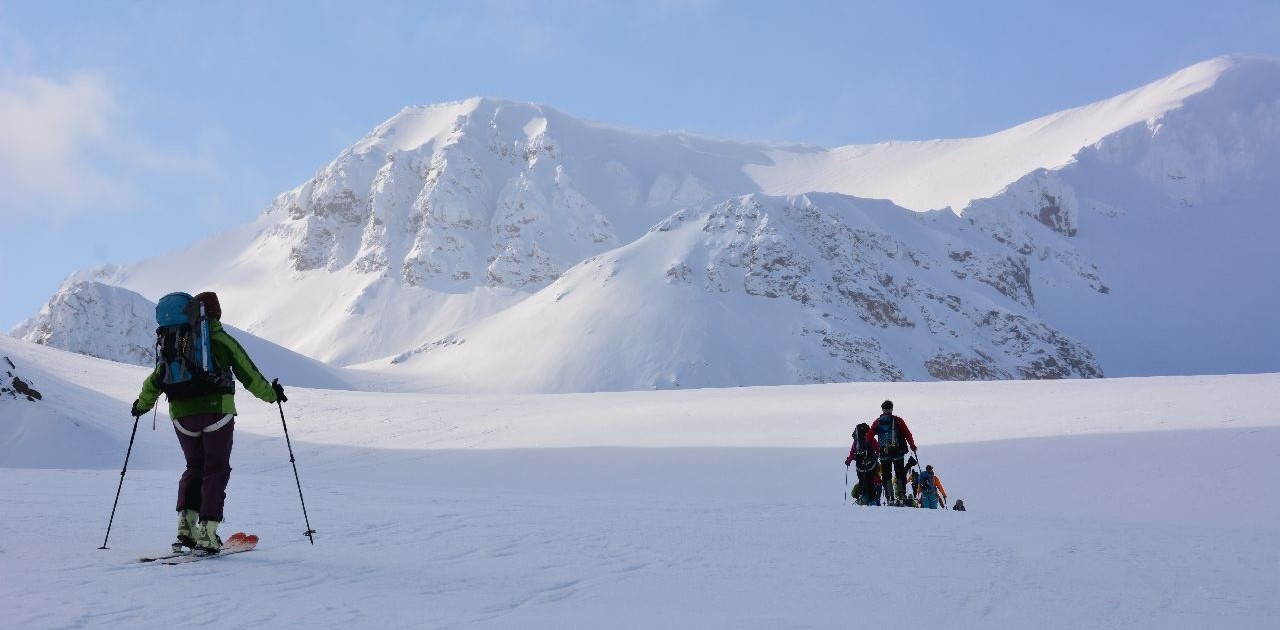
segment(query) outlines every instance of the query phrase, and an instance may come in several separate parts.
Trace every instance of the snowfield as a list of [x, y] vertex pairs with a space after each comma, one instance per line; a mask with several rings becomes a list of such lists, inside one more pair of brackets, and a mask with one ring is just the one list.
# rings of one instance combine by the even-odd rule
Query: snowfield
[[[178, 566], [141, 565], [132, 559], [165, 550], [174, 533], [173, 501], [182, 458], [165, 416], [141, 418], [107, 549], [101, 547], [133, 423], [127, 411], [147, 370], [63, 352], [0, 335], [0, 369], [41, 391], [41, 401], [0, 395], [0, 603], [6, 628], [166, 628], [197, 623], [220, 628], [827, 628], [853, 626], [941, 628], [1274, 628], [1280, 616], [1279, 497], [1271, 473], [1280, 457], [1280, 374], [980, 383], [881, 383], [529, 396], [395, 394], [292, 388], [284, 407], [316, 544], [309, 544], [277, 409], [241, 394], [225, 535], [241, 529], [263, 538], [254, 552]], [[964, 499], [969, 512], [857, 507], [846, 500], [844, 460], [852, 425], [873, 418], [882, 399], [892, 398], [952, 497]]]

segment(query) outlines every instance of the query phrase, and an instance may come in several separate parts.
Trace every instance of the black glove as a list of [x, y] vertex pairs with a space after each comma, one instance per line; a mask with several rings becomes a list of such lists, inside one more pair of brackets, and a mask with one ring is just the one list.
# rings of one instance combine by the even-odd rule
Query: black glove
[[139, 408], [139, 401], [135, 400], [131, 406], [131, 415], [134, 417], [139, 417], [145, 414], [147, 410], [143, 410]]
[[847, 458], [845, 462], [847, 468], [848, 467], [849, 467], [851, 463], [852, 460]]
[[279, 384], [278, 379], [273, 379], [272, 383], [272, 387], [276, 395], [277, 401], [282, 403], [288, 400], [284, 392], [283, 386]]

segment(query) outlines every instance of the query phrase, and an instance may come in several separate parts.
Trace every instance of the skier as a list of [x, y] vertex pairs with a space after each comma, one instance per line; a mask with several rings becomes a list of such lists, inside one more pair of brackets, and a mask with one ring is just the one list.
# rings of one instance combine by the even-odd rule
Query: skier
[[932, 465], [927, 465], [924, 472], [920, 474], [921, 500], [921, 507], [932, 509], [937, 509], [939, 506], [939, 494], [942, 499], [942, 504], [945, 508], [946, 492], [940, 479], [935, 473]]
[[859, 505], [874, 505], [879, 503], [878, 499], [879, 481], [877, 474], [879, 447], [874, 434], [867, 423], [859, 423], [852, 434], [853, 443], [845, 462], [846, 468], [856, 461], [856, 468], [858, 481], [854, 495]]
[[[203, 292], [192, 298], [186, 294], [173, 294], [200, 304], [180, 307], [198, 313], [201, 305], [208, 329], [208, 343], [214, 364], [209, 376], [217, 385], [199, 384], [180, 391], [167, 391], [170, 414], [186, 463], [178, 488], [177, 510], [179, 514], [177, 536], [172, 548], [176, 554], [185, 547], [200, 555], [217, 554], [223, 545], [216, 531], [224, 515], [225, 492], [231, 470], [229, 461], [232, 448], [235, 414], [233, 374], [254, 396], [268, 403], [288, 401], [279, 382], [268, 382], [237, 341], [224, 331], [220, 321], [221, 312], [219, 300], [214, 292]], [[163, 389], [168, 387], [166, 370], [170, 367], [158, 357], [157, 369], [144, 380], [141, 393], [132, 405], [131, 414], [136, 417], [143, 415], [155, 405]], [[166, 298], [157, 307], [158, 319]], [[164, 352], [158, 340], [158, 355]]]
[[885, 400], [881, 406], [882, 413], [870, 426], [870, 432], [876, 436], [880, 449], [879, 459], [881, 468], [880, 473], [884, 496], [892, 503], [899, 503], [904, 499], [906, 485], [904, 459], [908, 446], [914, 455], [917, 450], [914, 439], [905, 421], [892, 413], [893, 405], [892, 400]]
[[964, 506], [963, 500], [957, 499], [953, 508], [953, 511], [966, 511], [965, 504]]

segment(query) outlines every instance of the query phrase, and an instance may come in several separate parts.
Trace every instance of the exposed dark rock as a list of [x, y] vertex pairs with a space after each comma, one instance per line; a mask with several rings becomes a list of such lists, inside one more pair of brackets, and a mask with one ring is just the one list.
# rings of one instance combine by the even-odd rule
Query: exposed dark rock
[[42, 399], [42, 395], [38, 391], [31, 387], [24, 381], [17, 377], [13, 377], [12, 382], [12, 387], [17, 394], [25, 396], [30, 400], [38, 400]]
[[957, 353], [939, 355], [925, 362], [925, 367], [931, 376], [940, 380], [964, 381], [1009, 379], [1009, 374], [995, 366], [991, 357], [979, 351], [976, 357], [967, 356]]
[[[873, 339], [854, 337], [835, 330], [806, 329], [802, 330], [802, 334], [809, 336], [818, 336], [822, 347], [827, 350], [828, 355], [867, 375], [876, 380], [901, 381], [905, 379], [903, 372], [886, 357], [880, 344]], [[807, 382], [837, 382], [859, 380], [866, 380], [865, 376], [861, 378], [847, 372], [841, 371], [839, 379], [819, 378], [812, 374], [804, 375]]]
[[669, 282], [688, 283], [693, 273], [693, 269], [683, 262], [674, 264], [667, 270], [665, 275]]
[[842, 288], [841, 293], [855, 309], [860, 318], [867, 323], [883, 328], [893, 326], [911, 328], [917, 325], [903, 313], [894, 301], [859, 291], [847, 292]]
[[990, 311], [983, 315], [977, 323], [989, 333], [992, 343], [1012, 356], [1019, 357], [1022, 362], [1017, 368], [1020, 379], [1049, 379], [1075, 377], [1100, 378], [1104, 376], [1101, 368], [1088, 348], [1067, 338], [1044, 324], [1032, 321], [1025, 317], [1008, 312]]
[[9, 357], [4, 357], [5, 361], [11, 369], [5, 373], [8, 378], [8, 385], [0, 380], [0, 397], [7, 396], [11, 398], [15, 398], [23, 397], [30, 401], [34, 402], [43, 399], [42, 394], [25, 381], [14, 374], [14, 372], [17, 368]]
[[1042, 202], [1036, 217], [1039, 222], [1056, 232], [1072, 237], [1076, 236], [1077, 232], [1073, 216], [1065, 211], [1060, 198], [1043, 191], [1041, 195]]

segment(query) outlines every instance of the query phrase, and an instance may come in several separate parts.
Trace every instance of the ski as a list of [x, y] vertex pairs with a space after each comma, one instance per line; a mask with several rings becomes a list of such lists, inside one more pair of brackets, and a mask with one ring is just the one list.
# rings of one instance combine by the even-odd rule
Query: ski
[[147, 563], [170, 559], [190, 555], [190, 550], [183, 550], [185, 551], [171, 553], [163, 555], [142, 557], [136, 560], [141, 563]]
[[256, 546], [259, 539], [257, 535], [247, 535], [242, 532], [237, 532], [226, 541], [218, 554], [205, 555], [185, 554], [181, 556], [160, 561], [163, 565], [173, 565], [194, 562], [253, 550]]
[[169, 565], [198, 561], [203, 559], [254, 550], [258, 541], [258, 536], [237, 532], [225, 541], [221, 550], [218, 554], [206, 555], [195, 555], [190, 550], [162, 555], [139, 558], [140, 563], [159, 563]]

